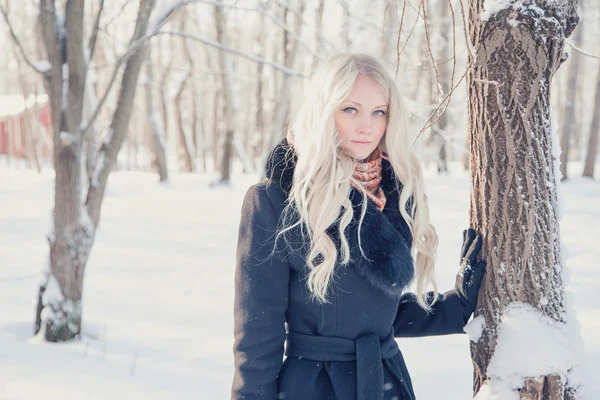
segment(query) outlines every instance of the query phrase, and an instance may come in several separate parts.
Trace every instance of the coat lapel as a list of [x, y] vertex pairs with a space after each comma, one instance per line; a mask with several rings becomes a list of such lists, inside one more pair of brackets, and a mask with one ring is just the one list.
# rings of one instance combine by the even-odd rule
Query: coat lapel
[[[396, 178], [389, 162], [384, 159], [382, 163], [382, 177], [381, 186], [387, 196], [386, 206], [382, 212], [378, 211], [375, 205], [367, 199], [355, 188], [351, 188], [350, 197], [353, 207], [354, 218], [345, 231], [351, 250], [351, 259], [350, 264], [354, 270], [376, 288], [393, 297], [399, 296], [414, 278], [414, 265], [411, 253], [412, 237], [408, 226], [399, 212], [398, 203], [402, 185]], [[284, 139], [272, 152], [267, 161], [266, 176], [271, 182], [277, 184], [287, 198], [291, 189], [295, 165], [297, 158], [291, 146]], [[358, 238], [358, 231], [363, 201], [367, 201], [367, 209], [360, 230], [360, 243], [363, 251], [361, 255]], [[335, 223], [326, 231], [339, 247], [340, 241]]]

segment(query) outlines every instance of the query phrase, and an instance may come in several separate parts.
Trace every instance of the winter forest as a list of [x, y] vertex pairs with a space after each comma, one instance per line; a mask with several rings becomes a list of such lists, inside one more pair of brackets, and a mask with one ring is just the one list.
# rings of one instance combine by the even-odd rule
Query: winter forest
[[388, 67], [407, 105], [413, 144], [423, 168], [431, 217], [439, 238], [435, 270], [440, 291], [454, 286], [463, 229], [472, 225], [483, 232], [487, 269], [475, 314], [462, 335], [396, 339], [403, 352], [418, 399], [534, 400], [600, 399], [600, 302], [596, 290], [600, 282], [600, 170], [600, 43], [600, 2], [591, 0], [0, 0], [0, 223], [0, 399], [229, 399], [233, 369], [233, 284], [240, 209], [247, 188], [264, 178], [265, 161], [298, 107], [298, 90], [314, 68], [336, 52], [364, 53], [377, 57]]

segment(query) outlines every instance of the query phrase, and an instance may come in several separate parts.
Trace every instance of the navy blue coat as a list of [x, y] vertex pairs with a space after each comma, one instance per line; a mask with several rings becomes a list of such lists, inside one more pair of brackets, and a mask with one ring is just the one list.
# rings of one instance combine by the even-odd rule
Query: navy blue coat
[[[281, 240], [275, 241], [275, 234], [291, 186], [295, 157], [286, 156], [287, 143], [283, 141], [272, 153], [267, 166], [267, 181], [254, 185], [248, 190], [243, 203], [239, 233], [235, 279], [234, 324], [234, 354], [235, 372], [230, 399], [343, 400], [415, 399], [410, 377], [402, 355], [394, 338], [462, 333], [465, 322], [456, 291], [441, 294], [432, 314], [426, 312], [417, 304], [413, 293], [402, 293], [414, 278], [414, 266], [411, 254], [412, 236], [398, 209], [400, 183], [395, 177], [391, 165], [384, 159], [381, 185], [387, 196], [386, 207], [380, 212], [370, 200], [361, 230], [361, 242], [365, 258], [360, 253], [358, 246], [358, 223], [363, 197], [355, 188], [350, 193], [355, 218], [346, 231], [351, 247], [351, 262], [346, 265], [336, 264], [326, 305], [311, 301], [305, 283], [308, 271], [305, 266], [306, 246], [297, 230], [286, 233], [287, 245]], [[328, 233], [339, 243], [333, 228]]]

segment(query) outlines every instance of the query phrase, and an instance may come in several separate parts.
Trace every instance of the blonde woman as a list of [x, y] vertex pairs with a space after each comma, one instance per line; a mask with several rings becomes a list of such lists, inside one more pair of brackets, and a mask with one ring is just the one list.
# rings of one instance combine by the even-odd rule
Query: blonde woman
[[[460, 333], [474, 311], [486, 261], [476, 261], [482, 238], [472, 229], [465, 230], [461, 261], [455, 289], [439, 295], [433, 274], [438, 237], [430, 222], [421, 169], [412, 148], [403, 105], [394, 81], [378, 61], [366, 55], [342, 54], [333, 57], [316, 71], [307, 84], [302, 102], [284, 140], [273, 150], [267, 165], [267, 180], [248, 189], [242, 208], [235, 275], [234, 375], [231, 399], [343, 400], [415, 399], [410, 377], [394, 337], [437, 335]], [[416, 284], [416, 293], [402, 293], [413, 280]], [[435, 289], [431, 292], [425, 292], [430, 284]]]

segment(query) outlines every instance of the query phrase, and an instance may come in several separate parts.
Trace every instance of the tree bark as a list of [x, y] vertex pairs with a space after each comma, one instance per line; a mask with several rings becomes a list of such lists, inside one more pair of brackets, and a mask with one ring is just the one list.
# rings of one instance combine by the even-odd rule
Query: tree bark
[[[82, 140], [77, 135], [81, 121], [86, 70], [83, 54], [83, 2], [68, 2], [65, 9], [65, 28], [57, 26], [56, 10], [52, 1], [42, 0], [40, 4], [40, 15], [46, 48], [51, 65], [50, 80], [46, 82], [51, 103], [54, 134], [54, 153], [55, 187], [53, 231], [49, 236], [50, 250], [50, 272], [48, 276], [48, 286], [43, 298], [43, 307], [46, 311], [44, 319], [45, 326], [44, 337], [50, 341], [64, 341], [75, 337], [80, 334], [81, 318], [81, 304], [84, 270], [93, 238], [93, 231], [88, 224], [85, 211], [81, 206], [82, 180], [81, 156]], [[64, 29], [64, 35], [58, 36], [59, 29]]]
[[[474, 394], [488, 379], [487, 370], [497, 344], [497, 330], [503, 313], [508, 305], [516, 301], [530, 305], [540, 313], [556, 321], [564, 322], [565, 311], [556, 190], [557, 184], [550, 113], [550, 82], [563, 59], [564, 42], [577, 24], [576, 1], [558, 1], [551, 4], [536, 2], [543, 16], [524, 5], [521, 9], [508, 8], [498, 12], [485, 21], [481, 19], [484, 0], [470, 0], [469, 35], [475, 57], [469, 56], [468, 86], [469, 108], [469, 142], [471, 166], [471, 226], [482, 232], [484, 239], [482, 255], [487, 261], [487, 271], [480, 294], [476, 314], [486, 321], [480, 340], [470, 345], [474, 367]], [[574, 389], [557, 375], [527, 377], [521, 398], [550, 399], [571, 398]], [[557, 387], [565, 389], [550, 395]]]
[[600, 63], [596, 79], [596, 87], [592, 121], [590, 127], [587, 150], [586, 155], [583, 173], [583, 176], [593, 178], [594, 174], [595, 163], [598, 147], [598, 139], [600, 131]]

